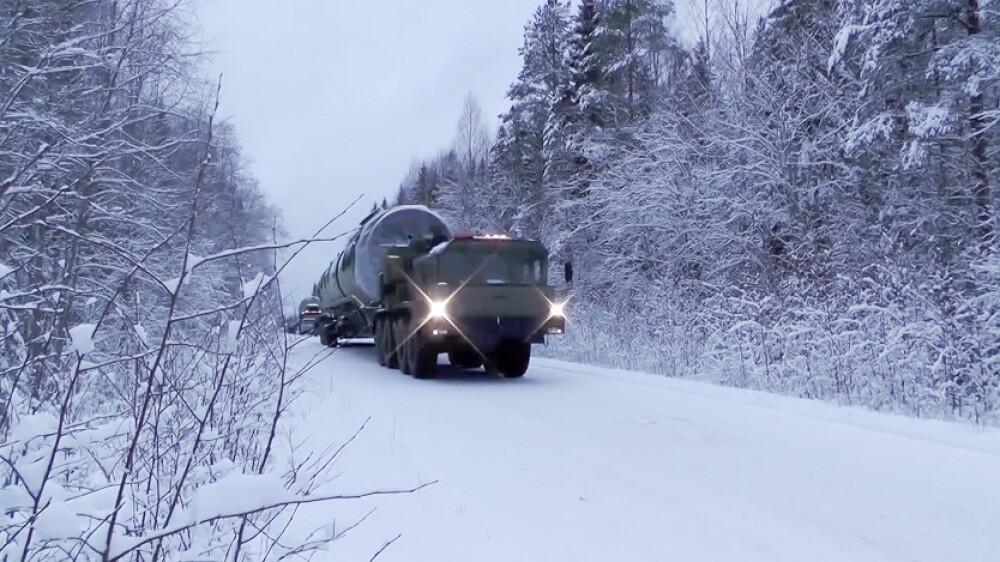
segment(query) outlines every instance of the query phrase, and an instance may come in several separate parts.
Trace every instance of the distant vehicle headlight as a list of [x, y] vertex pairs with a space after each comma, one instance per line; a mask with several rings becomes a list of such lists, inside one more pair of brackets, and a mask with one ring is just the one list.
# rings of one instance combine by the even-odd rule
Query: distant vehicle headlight
[[447, 304], [444, 302], [435, 301], [431, 301], [430, 304], [429, 316], [433, 319], [447, 319]]

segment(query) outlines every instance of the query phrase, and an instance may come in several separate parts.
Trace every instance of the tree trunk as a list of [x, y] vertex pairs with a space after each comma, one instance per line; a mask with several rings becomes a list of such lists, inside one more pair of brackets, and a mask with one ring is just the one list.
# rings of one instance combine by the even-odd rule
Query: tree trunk
[[[971, 169], [970, 174], [973, 182], [972, 192], [979, 238], [980, 249], [985, 250], [990, 247], [994, 233], [994, 212], [988, 172], [988, 142], [985, 134], [986, 124], [983, 116], [984, 106], [984, 97], [980, 91], [969, 97], [969, 118]], [[981, 34], [981, 25], [979, 0], [967, 0], [967, 8], [966, 26], [970, 36]]]

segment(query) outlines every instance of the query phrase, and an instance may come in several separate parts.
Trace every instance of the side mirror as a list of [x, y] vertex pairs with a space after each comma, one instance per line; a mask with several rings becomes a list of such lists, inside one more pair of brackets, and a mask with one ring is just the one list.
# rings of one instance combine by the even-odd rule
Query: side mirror
[[564, 278], [566, 283], [569, 284], [573, 282], [573, 266], [571, 262], [567, 261], [564, 265]]

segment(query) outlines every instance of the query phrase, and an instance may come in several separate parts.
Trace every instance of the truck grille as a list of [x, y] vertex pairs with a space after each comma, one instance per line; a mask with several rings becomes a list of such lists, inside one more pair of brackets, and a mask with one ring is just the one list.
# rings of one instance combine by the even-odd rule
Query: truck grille
[[487, 317], [464, 317], [451, 319], [465, 336], [478, 346], [487, 347], [493, 347], [502, 340], [531, 341], [539, 331], [543, 319], [536, 317], [504, 317], [491, 316]]

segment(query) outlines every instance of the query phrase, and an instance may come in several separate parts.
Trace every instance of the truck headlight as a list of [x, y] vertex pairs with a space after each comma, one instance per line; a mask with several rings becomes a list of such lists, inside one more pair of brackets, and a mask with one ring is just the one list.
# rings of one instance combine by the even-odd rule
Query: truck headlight
[[446, 302], [430, 301], [429, 317], [433, 319], [447, 319], [447, 306]]
[[552, 303], [550, 311], [550, 315], [553, 317], [564, 317], [564, 303]]

